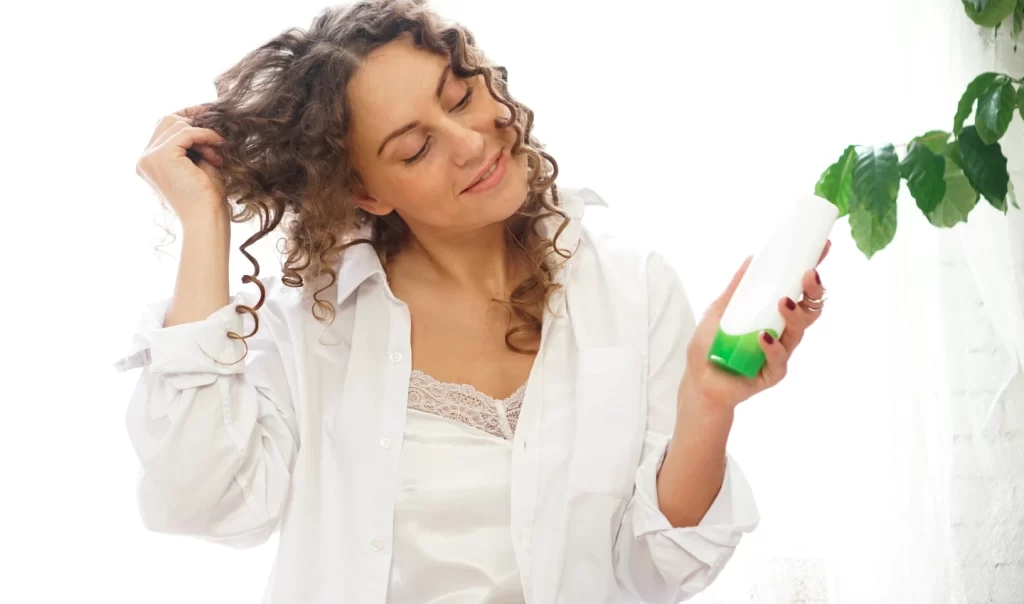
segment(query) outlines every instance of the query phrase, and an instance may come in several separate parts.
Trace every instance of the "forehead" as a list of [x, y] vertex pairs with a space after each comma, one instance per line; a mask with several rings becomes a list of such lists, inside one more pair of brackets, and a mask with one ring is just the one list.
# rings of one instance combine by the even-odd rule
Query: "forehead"
[[448, 63], [446, 58], [418, 48], [406, 39], [400, 39], [380, 47], [371, 53], [353, 76], [347, 88], [347, 93], [352, 114], [352, 130], [363, 136], [383, 136], [395, 129], [416, 119], [416, 109], [424, 103], [433, 103], [439, 76]]

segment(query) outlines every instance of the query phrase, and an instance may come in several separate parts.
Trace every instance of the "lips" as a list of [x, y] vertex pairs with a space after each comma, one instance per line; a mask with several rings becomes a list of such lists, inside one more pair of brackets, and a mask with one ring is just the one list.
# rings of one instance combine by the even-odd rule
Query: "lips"
[[480, 182], [495, 166], [501, 157], [504, 149], [499, 149], [499, 151], [493, 156], [490, 159], [475, 176], [474, 178], [468, 186], [461, 191], [465, 192]]

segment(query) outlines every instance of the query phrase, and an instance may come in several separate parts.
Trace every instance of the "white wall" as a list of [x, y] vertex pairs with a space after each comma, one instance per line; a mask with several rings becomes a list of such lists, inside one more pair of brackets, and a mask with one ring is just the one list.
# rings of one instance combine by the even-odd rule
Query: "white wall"
[[[1019, 373], [1009, 389], [999, 396], [1006, 369], [1013, 361], [994, 332], [986, 310], [962, 257], [951, 245], [947, 252], [943, 304], [960, 319], [946, 325], [955, 344], [949, 351], [950, 363], [964, 368], [963, 374], [954, 377], [952, 390], [955, 425], [952, 455], [953, 462], [951, 520], [957, 563], [962, 574], [967, 604], [1018, 604], [1024, 600], [1024, 381]], [[990, 409], [990, 421], [977, 433], [973, 419], [975, 412], [983, 416]]]

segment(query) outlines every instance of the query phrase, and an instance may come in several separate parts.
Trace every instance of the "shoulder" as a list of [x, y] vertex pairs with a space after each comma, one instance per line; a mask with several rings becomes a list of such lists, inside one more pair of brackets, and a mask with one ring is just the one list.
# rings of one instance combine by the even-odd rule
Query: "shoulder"
[[617, 225], [614, 213], [603, 200], [585, 205], [602, 207], [588, 207], [577, 216], [580, 223], [580, 241], [575, 253], [572, 281], [577, 289], [586, 290], [586, 296], [593, 300], [601, 300], [618, 307], [619, 311], [642, 313], [653, 320], [667, 312], [674, 313], [692, 314], [686, 290], [679, 273], [671, 261], [659, 248], [659, 242], [639, 236], [630, 236]]
[[658, 248], [655, 242], [643, 241], [624, 236], [613, 229], [592, 228], [585, 221], [581, 231], [580, 244], [576, 252], [578, 256], [576, 260], [586, 270], [599, 270], [612, 284], [633, 290], [642, 290], [649, 295], [663, 295], [665, 291], [682, 288], [679, 275], [669, 260]]

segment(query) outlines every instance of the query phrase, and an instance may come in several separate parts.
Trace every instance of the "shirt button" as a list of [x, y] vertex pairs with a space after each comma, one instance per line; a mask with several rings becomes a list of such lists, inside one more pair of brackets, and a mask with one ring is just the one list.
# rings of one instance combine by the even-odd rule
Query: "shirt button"
[[374, 551], [381, 551], [384, 547], [384, 543], [382, 539], [375, 539], [371, 542], [371, 546]]
[[380, 439], [380, 446], [384, 449], [389, 449], [391, 445], [391, 439], [389, 438], [384, 438]]
[[393, 352], [390, 358], [393, 363], [397, 363], [401, 361], [403, 356], [400, 352]]

